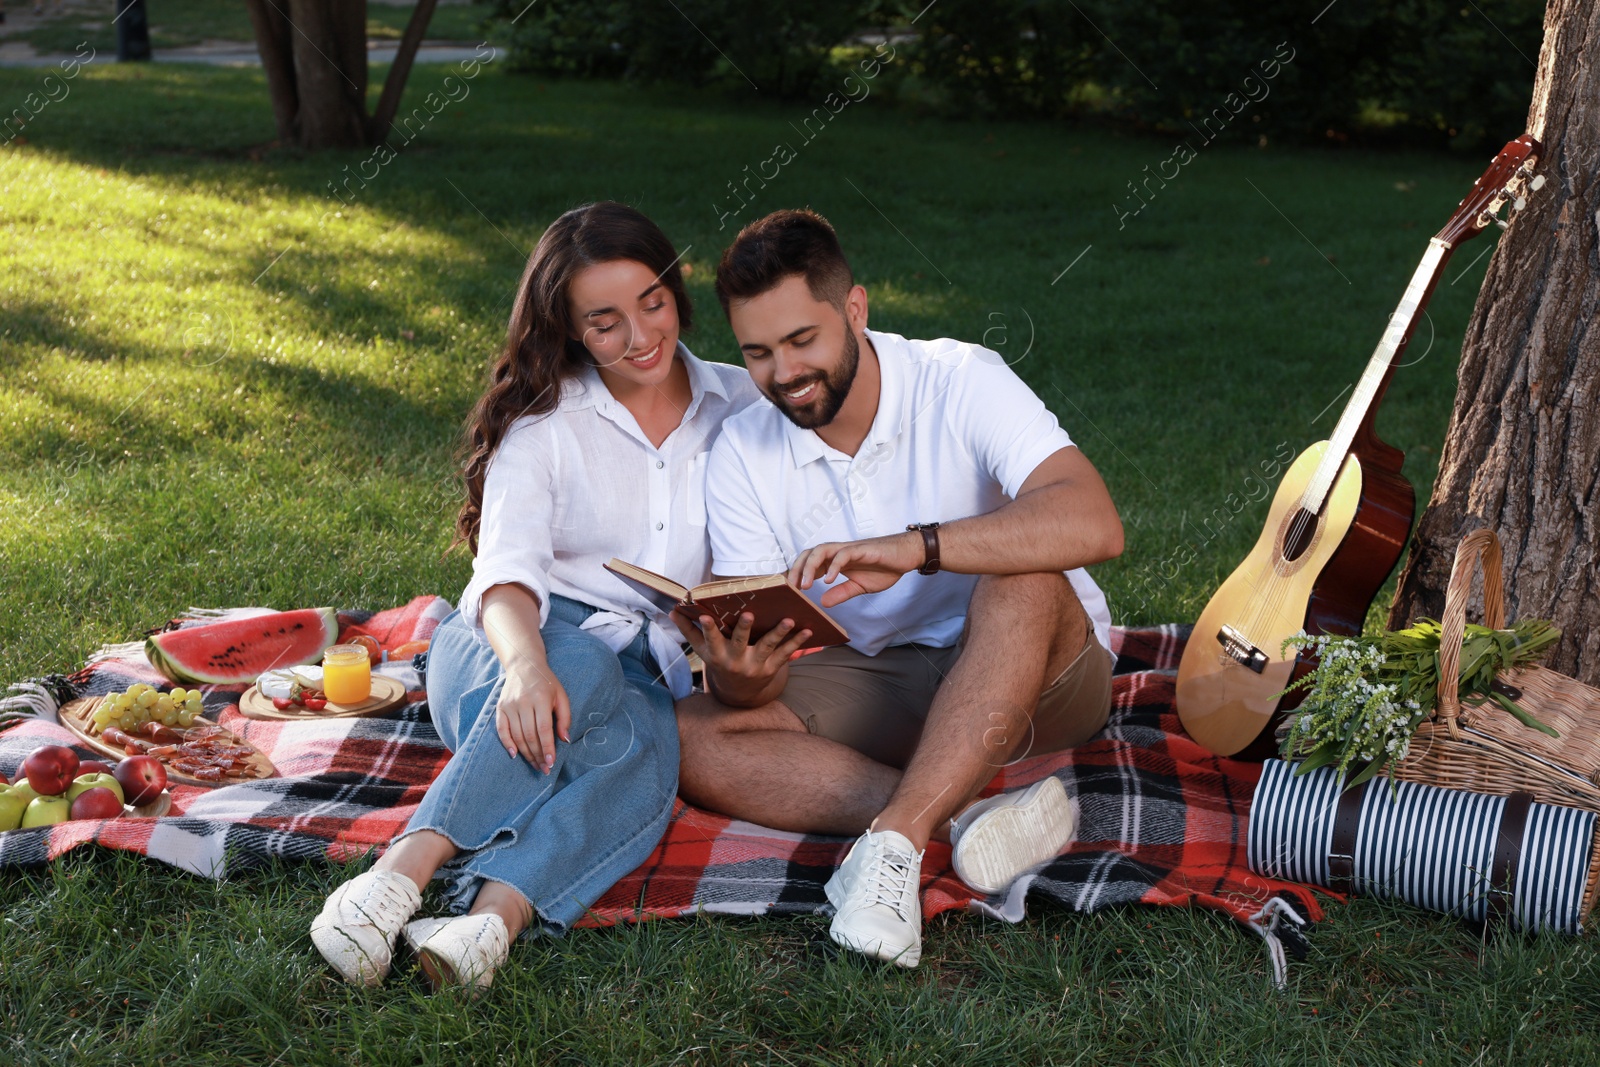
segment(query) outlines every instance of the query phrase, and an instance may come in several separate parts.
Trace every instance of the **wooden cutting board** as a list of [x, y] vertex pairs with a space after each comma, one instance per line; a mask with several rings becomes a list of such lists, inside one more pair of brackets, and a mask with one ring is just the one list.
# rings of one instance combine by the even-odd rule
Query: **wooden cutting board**
[[[83, 744], [119, 762], [128, 755], [121, 746], [108, 743], [90, 731], [94, 712], [103, 700], [103, 695], [72, 700], [61, 707], [58, 713], [61, 724], [80, 739]], [[277, 771], [259, 748], [231, 731], [225, 731], [229, 743], [250, 748], [252, 752], [248, 758], [253, 775], [212, 781], [196, 778], [173, 769], [167, 759], [158, 757], [167, 771], [169, 782], [209, 788], [274, 777]], [[197, 716], [193, 721], [195, 725], [216, 725], [212, 719]]]
[[372, 677], [371, 694], [365, 702], [353, 705], [337, 704], [330, 701], [324, 709], [315, 711], [297, 707], [280, 711], [254, 684], [239, 699], [240, 712], [251, 719], [267, 721], [304, 721], [380, 714], [404, 703], [406, 696], [404, 685], [397, 679], [375, 673]]

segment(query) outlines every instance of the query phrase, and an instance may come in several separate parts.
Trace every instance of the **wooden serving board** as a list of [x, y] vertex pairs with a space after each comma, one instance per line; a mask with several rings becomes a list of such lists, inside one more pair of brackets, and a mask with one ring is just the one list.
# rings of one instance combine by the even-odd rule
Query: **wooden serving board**
[[239, 699], [240, 712], [251, 719], [273, 721], [300, 721], [381, 714], [404, 703], [406, 696], [404, 685], [394, 678], [374, 673], [372, 677], [371, 695], [365, 702], [353, 705], [337, 704], [330, 701], [324, 709], [315, 711], [298, 707], [280, 711], [254, 684]]
[[[80, 739], [83, 744], [119, 762], [129, 755], [119, 746], [111, 744], [90, 732], [94, 711], [103, 700], [103, 695], [73, 700], [62, 706], [58, 713], [61, 724]], [[159, 758], [167, 772], [169, 782], [210, 788], [273, 777], [278, 773], [267, 758], [254, 744], [230, 731], [225, 731], [231, 743], [248, 747], [252, 750], [249, 761], [254, 774], [249, 777], [225, 778], [216, 782], [195, 778], [173, 769], [168, 760]], [[192, 722], [196, 725], [217, 725], [212, 719], [197, 716]]]
[[157, 798], [142, 806], [125, 806], [125, 813], [124, 818], [159, 818], [165, 816], [172, 808], [172, 799], [170, 790], [163, 790]]

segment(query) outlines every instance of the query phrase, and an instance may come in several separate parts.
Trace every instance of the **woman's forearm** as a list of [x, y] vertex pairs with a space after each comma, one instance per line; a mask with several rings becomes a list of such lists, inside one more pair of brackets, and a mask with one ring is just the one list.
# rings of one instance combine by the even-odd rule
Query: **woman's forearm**
[[524, 586], [517, 584], [498, 584], [483, 593], [480, 615], [486, 636], [507, 674], [533, 672], [542, 674], [548, 671], [545, 649], [540, 632], [540, 607], [536, 597]]

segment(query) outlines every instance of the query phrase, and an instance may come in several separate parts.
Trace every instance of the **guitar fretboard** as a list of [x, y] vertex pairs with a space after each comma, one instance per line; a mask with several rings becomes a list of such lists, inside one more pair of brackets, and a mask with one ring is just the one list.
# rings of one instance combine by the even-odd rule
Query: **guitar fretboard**
[[1343, 464], [1358, 429], [1365, 419], [1391, 364], [1411, 333], [1438, 273], [1453, 249], [1451, 245], [1438, 237], [1434, 237], [1411, 279], [1330, 438], [1329, 446], [1300, 500], [1300, 507], [1313, 514], [1320, 510]]

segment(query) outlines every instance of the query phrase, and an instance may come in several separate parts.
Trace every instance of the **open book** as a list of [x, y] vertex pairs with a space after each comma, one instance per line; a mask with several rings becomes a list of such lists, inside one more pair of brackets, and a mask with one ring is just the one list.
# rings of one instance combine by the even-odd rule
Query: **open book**
[[849, 637], [844, 629], [781, 574], [711, 581], [689, 588], [647, 569], [613, 558], [604, 566], [632, 587], [664, 613], [682, 607], [695, 617], [703, 613], [714, 617], [725, 636], [730, 634], [741, 612], [753, 613], [752, 640], [757, 640], [786, 618], [796, 622], [796, 630], [809, 629], [811, 633], [803, 648], [818, 648], [846, 643]]

